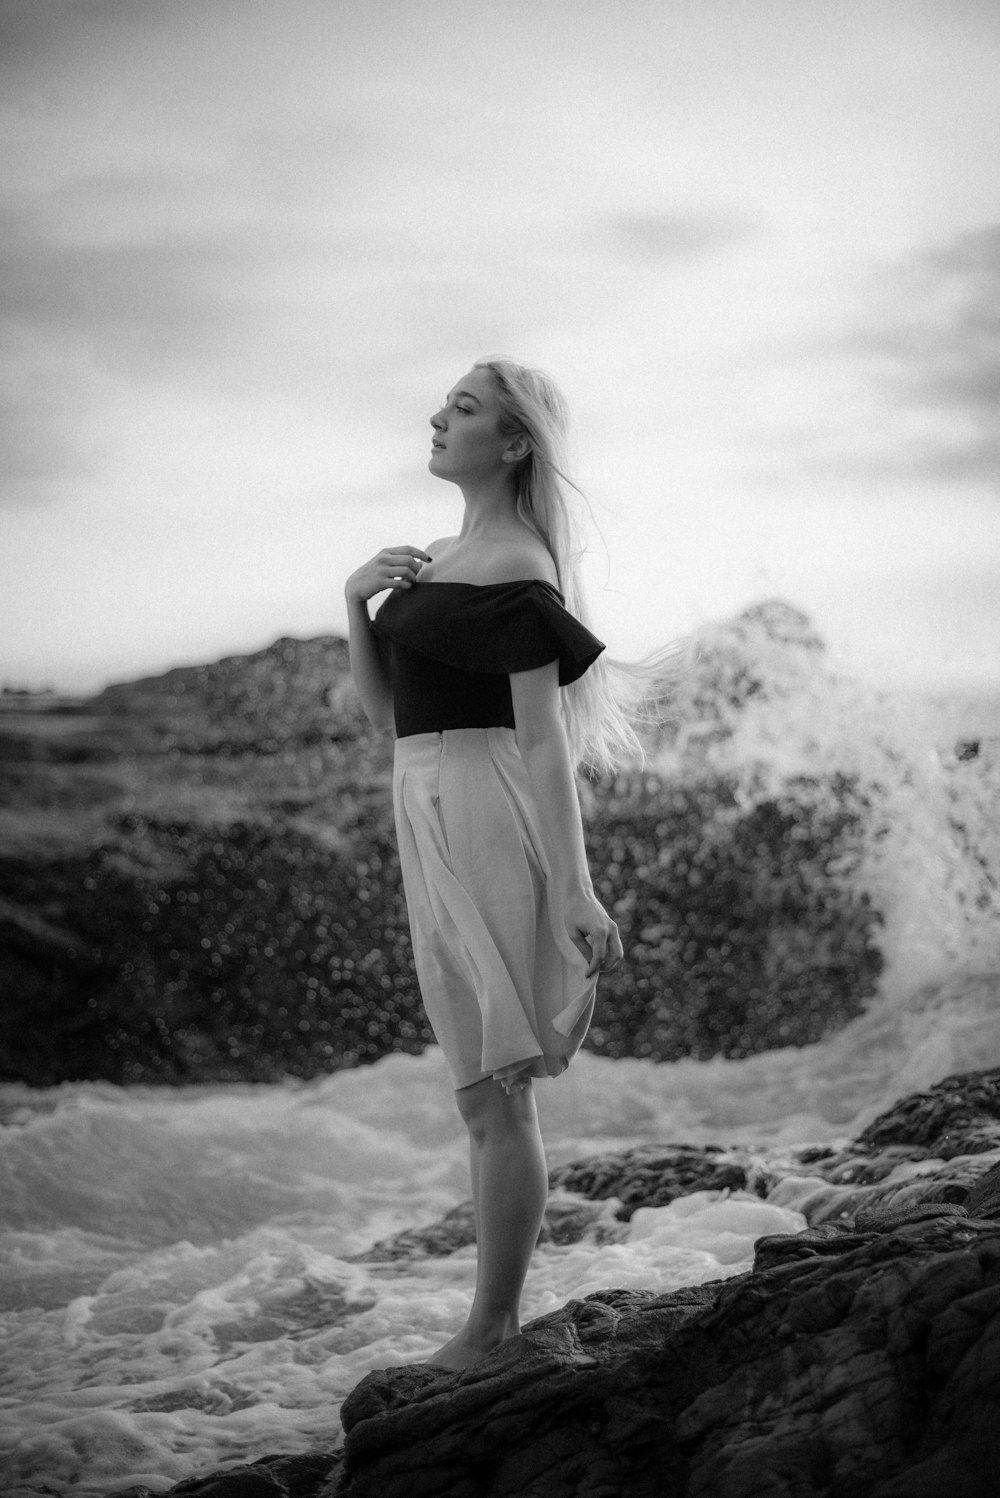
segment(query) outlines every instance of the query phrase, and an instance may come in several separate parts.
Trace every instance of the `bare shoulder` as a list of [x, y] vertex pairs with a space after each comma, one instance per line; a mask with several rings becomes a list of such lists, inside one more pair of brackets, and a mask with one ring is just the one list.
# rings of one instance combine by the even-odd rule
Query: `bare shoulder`
[[539, 541], [518, 539], [491, 552], [488, 561], [484, 560], [485, 581], [492, 583], [514, 582], [529, 579], [539, 579], [558, 587], [558, 578], [554, 560], [547, 548]]
[[488, 546], [471, 546], [457, 537], [444, 537], [430, 543], [426, 551], [433, 560], [422, 575], [426, 580], [455, 581], [481, 585], [539, 579], [558, 585], [555, 563], [545, 544], [529, 533], [491, 541]]

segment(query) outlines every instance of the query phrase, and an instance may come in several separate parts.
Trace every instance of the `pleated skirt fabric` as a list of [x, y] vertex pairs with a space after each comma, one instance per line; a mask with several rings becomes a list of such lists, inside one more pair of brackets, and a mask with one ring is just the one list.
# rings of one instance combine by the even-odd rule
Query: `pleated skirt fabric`
[[586, 977], [586, 961], [570, 939], [550, 892], [547, 868], [530, 781], [511, 728], [477, 728], [411, 735], [395, 741], [394, 810], [415, 963], [424, 1007], [457, 1090], [493, 1076], [512, 1092], [530, 1076], [558, 1076], [578, 1050], [592, 1018], [597, 979]]

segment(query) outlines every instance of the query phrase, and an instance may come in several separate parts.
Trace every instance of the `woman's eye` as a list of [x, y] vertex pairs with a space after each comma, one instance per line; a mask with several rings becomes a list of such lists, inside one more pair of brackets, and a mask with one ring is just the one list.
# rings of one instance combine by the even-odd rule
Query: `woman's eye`
[[463, 414], [472, 414], [471, 408], [464, 407], [459, 405], [455, 408]]

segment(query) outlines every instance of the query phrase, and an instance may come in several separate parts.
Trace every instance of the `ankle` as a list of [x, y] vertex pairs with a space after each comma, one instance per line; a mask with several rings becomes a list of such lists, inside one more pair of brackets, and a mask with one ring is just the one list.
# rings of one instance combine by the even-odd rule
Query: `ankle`
[[478, 1309], [473, 1305], [466, 1323], [466, 1331], [479, 1342], [498, 1342], [520, 1334], [520, 1323], [518, 1314], [509, 1310], [493, 1311]]
[[499, 1331], [495, 1328], [487, 1332], [474, 1330], [468, 1322], [454, 1337], [427, 1360], [432, 1365], [453, 1370], [460, 1370], [480, 1362], [510, 1337], [518, 1335], [519, 1329], [516, 1324], [510, 1329]]

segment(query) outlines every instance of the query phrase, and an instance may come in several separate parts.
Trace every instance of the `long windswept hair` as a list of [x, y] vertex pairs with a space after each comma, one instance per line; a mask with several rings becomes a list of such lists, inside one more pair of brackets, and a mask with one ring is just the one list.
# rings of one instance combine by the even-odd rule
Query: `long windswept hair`
[[[528, 434], [531, 449], [515, 468], [517, 513], [542, 541], [554, 559], [559, 586], [569, 611], [586, 624], [590, 621], [580, 579], [580, 562], [585, 550], [570, 491], [584, 497], [566, 473], [568, 409], [562, 394], [549, 375], [505, 357], [479, 359], [475, 367], [488, 370], [494, 378], [500, 409], [499, 430], [502, 435]], [[634, 664], [600, 657], [583, 676], [563, 690], [561, 698], [571, 752], [581, 766], [594, 772], [612, 772], [629, 763], [642, 762], [643, 749], [634, 724], [657, 714], [649, 709], [668, 695], [670, 682], [678, 674], [678, 647], [669, 646]]]

